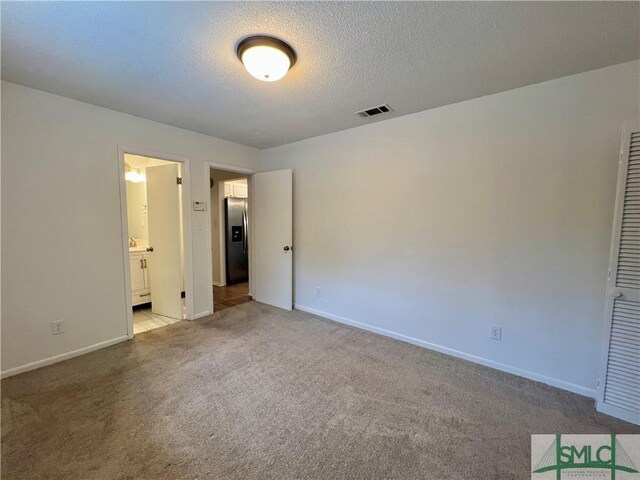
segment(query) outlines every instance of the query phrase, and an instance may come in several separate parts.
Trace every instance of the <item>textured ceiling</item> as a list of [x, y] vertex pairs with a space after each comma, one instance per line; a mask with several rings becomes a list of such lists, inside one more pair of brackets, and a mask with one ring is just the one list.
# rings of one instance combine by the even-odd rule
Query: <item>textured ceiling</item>
[[[255, 147], [266, 148], [379, 120], [358, 118], [352, 112], [387, 102], [396, 110], [380, 118], [389, 118], [639, 58], [639, 2], [523, 2], [423, 2], [2, 2], [2, 77], [6, 80]], [[272, 34], [287, 40], [298, 52], [298, 62], [283, 80], [273, 83], [259, 82], [247, 74], [233, 52], [239, 38], [254, 33]]]

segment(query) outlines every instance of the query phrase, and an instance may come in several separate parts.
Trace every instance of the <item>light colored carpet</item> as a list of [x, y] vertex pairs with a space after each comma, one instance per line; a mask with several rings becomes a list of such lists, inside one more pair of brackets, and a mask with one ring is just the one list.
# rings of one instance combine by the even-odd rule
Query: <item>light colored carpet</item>
[[2, 381], [2, 477], [9, 479], [340, 479], [458, 479], [477, 480], [529, 478], [531, 433], [640, 432], [639, 428], [594, 412], [593, 401], [573, 394], [299, 312], [284, 312], [253, 301], [195, 322], [181, 322], [140, 334], [132, 341]]

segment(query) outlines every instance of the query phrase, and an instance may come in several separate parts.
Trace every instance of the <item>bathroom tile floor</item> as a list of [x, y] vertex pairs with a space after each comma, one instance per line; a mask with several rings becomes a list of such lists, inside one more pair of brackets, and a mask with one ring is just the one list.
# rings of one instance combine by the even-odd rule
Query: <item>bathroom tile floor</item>
[[133, 312], [133, 317], [134, 335], [150, 330], [172, 324], [181, 321], [180, 319], [176, 319], [152, 313], [151, 308], [145, 308], [141, 309], [135, 309]]

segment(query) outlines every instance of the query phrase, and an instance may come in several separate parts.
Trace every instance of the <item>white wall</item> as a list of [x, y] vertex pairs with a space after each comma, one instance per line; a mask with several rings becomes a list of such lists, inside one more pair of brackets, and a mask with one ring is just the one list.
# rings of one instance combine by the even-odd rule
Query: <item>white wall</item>
[[[90, 346], [119, 339], [126, 335], [125, 299], [118, 168], [118, 144], [189, 157], [192, 200], [209, 201], [209, 175], [205, 162], [217, 162], [252, 169], [259, 168], [259, 152], [255, 149], [68, 99], [2, 81], [2, 372]], [[210, 212], [192, 212], [194, 314], [206, 312], [211, 300], [210, 269]], [[52, 337], [49, 323], [54, 320], [65, 320], [66, 333]]]
[[[590, 395], [596, 387], [620, 137], [623, 121], [639, 117], [639, 62], [631, 62], [262, 151], [263, 170], [294, 168], [295, 305], [342, 321], [361, 322], [366, 327], [400, 335], [490, 365]], [[503, 341], [488, 339], [492, 323], [503, 326]]]

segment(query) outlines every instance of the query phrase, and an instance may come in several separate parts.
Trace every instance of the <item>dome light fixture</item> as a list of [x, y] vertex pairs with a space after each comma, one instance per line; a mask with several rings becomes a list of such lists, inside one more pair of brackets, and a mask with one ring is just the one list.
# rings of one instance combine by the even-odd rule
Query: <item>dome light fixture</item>
[[285, 42], [275, 37], [260, 35], [245, 38], [239, 42], [236, 51], [238, 57], [250, 75], [262, 81], [272, 82], [283, 78], [291, 67], [295, 64], [297, 58], [295, 52], [291, 46]]

